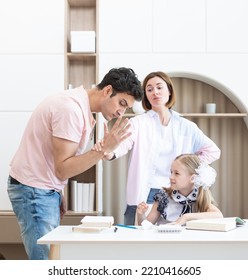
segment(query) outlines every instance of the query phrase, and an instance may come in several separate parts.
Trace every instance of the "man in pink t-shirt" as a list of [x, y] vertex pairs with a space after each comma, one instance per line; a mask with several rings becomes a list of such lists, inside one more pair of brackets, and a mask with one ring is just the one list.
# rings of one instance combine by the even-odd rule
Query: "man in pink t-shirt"
[[[132, 69], [128, 68], [114, 68], [109, 71], [95, 88], [86, 89], [82, 86], [71, 90], [67, 90], [48, 97], [35, 109], [27, 125], [18, 149], [11, 162], [10, 167], [8, 186], [8, 194], [20, 226], [23, 241], [29, 259], [48, 259], [49, 247], [45, 245], [37, 245], [38, 239], [60, 224], [60, 215], [66, 213], [61, 193], [69, 178], [86, 171], [103, 158], [105, 154], [114, 151], [123, 140], [130, 136], [129, 130], [130, 126], [128, 119], [122, 121], [122, 117], [127, 108], [131, 108], [134, 102], [142, 99], [143, 93], [140, 82]], [[95, 120], [92, 113], [100, 112], [107, 121], [118, 118], [110, 132], [105, 124], [104, 138], [104, 148], [100, 151], [92, 151], [84, 152], [95, 125]]]

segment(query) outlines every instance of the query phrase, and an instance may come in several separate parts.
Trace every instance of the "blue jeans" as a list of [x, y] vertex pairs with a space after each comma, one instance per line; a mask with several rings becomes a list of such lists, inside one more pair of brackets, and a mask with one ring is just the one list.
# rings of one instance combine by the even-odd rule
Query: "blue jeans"
[[14, 212], [17, 218], [20, 227], [21, 235], [29, 260], [47, 260], [49, 256], [50, 245], [38, 245], [37, 240], [58, 226], [60, 222], [60, 212], [61, 194], [54, 190], [45, 190], [31, 187], [21, 184], [11, 184], [9, 177], [8, 186], [8, 193], [12, 206]]
[[149, 204], [153, 204], [154, 202], [154, 198], [153, 198], [155, 194], [159, 192], [161, 190], [156, 188], [151, 188], [149, 194], [148, 195], [147, 202], [145, 203]]
[[137, 206], [135, 205], [127, 205], [126, 210], [124, 214], [124, 224], [127, 225], [134, 225], [135, 223], [135, 218]]
[[[135, 223], [135, 217], [136, 213], [137, 205], [127, 205], [126, 210], [124, 214], [124, 224], [127, 225], [134, 225]], [[160, 189], [155, 188], [151, 188], [149, 193], [148, 196], [146, 203], [149, 204], [153, 204], [154, 200], [153, 198], [155, 194], [159, 192]]]

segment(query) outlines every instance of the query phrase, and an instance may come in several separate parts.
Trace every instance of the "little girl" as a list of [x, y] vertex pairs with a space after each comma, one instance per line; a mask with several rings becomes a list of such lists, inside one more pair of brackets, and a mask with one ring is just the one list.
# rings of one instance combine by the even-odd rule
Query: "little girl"
[[201, 162], [198, 156], [194, 154], [182, 154], [175, 159], [172, 163], [170, 181], [171, 185], [170, 188], [162, 188], [154, 197], [154, 202], [151, 210], [147, 217], [145, 214], [148, 209], [148, 205], [144, 202], [140, 203], [137, 208], [137, 218], [139, 226], [145, 219], [154, 224], [161, 224], [170, 223], [182, 225], [186, 224], [187, 221], [198, 219], [213, 218], [222, 218], [223, 216], [220, 210], [214, 205], [216, 204], [209, 189], [210, 186], [215, 182], [216, 172], [213, 168], [206, 164]]

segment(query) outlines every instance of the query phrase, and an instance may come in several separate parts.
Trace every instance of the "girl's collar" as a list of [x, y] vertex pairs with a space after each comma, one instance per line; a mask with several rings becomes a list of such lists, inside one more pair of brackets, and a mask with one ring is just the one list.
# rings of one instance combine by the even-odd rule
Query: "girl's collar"
[[188, 196], [185, 196], [180, 193], [178, 192], [180, 191], [175, 190], [172, 192], [172, 196], [173, 200], [180, 203], [181, 202], [185, 201], [192, 202], [197, 200], [198, 192], [198, 188], [195, 187], [192, 191]]

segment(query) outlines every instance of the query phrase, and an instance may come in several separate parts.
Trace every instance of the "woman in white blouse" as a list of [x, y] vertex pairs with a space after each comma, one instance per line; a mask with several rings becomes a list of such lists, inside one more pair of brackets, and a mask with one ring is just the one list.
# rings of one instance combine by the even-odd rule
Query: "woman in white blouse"
[[[144, 98], [141, 103], [146, 112], [130, 119], [131, 126], [130, 130], [131, 136], [121, 143], [117, 149], [112, 153], [106, 155], [104, 159], [111, 160], [121, 157], [130, 151], [126, 190], [126, 201], [127, 205], [124, 217], [124, 223], [132, 226], [135, 222], [135, 215], [138, 204], [143, 201], [149, 204], [153, 204], [153, 197], [161, 188], [170, 186], [170, 169], [172, 161], [179, 155], [185, 153], [190, 153], [197, 154], [201, 159], [209, 164], [220, 158], [220, 150], [214, 142], [203, 133], [195, 123], [184, 118], [178, 113], [171, 109], [175, 102], [176, 97], [172, 81], [166, 73], [159, 71], [148, 74], [143, 81]], [[94, 149], [100, 149], [99, 142]], [[100, 144], [104, 147], [104, 142]]]

